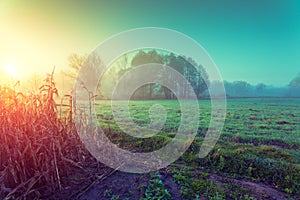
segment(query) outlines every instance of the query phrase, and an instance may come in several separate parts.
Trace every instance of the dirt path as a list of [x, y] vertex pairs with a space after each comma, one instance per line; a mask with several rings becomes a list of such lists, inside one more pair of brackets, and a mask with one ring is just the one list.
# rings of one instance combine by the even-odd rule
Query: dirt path
[[222, 185], [227, 184], [233, 184], [238, 185], [241, 187], [246, 188], [252, 191], [253, 195], [252, 196], [258, 199], [266, 199], [283, 200], [288, 198], [286, 194], [277, 190], [270, 186], [266, 184], [262, 183], [258, 183], [247, 180], [241, 179], [234, 179], [214, 174], [210, 174], [209, 179], [222, 186]]
[[[116, 172], [98, 184], [93, 187], [79, 198], [81, 200], [97, 200], [114, 199], [112, 198], [121, 199], [133, 199], [131, 200], [140, 199], [144, 195], [146, 187], [149, 183], [150, 178], [148, 174], [132, 174], [121, 172]], [[259, 200], [264, 199], [283, 200], [289, 198], [286, 194], [275, 189], [269, 185], [262, 183], [256, 183], [248, 180], [240, 179], [235, 179], [211, 173], [208, 178], [210, 180], [223, 187], [226, 185], [235, 185], [240, 188], [244, 188], [252, 192], [252, 196]], [[179, 194], [180, 186], [175, 183], [171, 174], [163, 174], [161, 177], [166, 189], [169, 191], [173, 199], [180, 200], [184, 198]]]
[[116, 198], [117, 199], [139, 199], [144, 195], [145, 190], [143, 186], [145, 186], [149, 183], [149, 179], [148, 175], [142, 174], [133, 174], [121, 172], [116, 172], [104, 180], [98, 184], [93, 187], [79, 198], [81, 200], [103, 200]]

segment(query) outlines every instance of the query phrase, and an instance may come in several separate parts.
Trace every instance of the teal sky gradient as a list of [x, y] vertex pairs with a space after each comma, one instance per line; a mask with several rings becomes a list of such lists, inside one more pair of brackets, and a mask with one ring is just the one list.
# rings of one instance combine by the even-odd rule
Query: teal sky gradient
[[[45, 29], [54, 31], [53, 37], [60, 41], [53, 45], [52, 51], [57, 47], [62, 53], [58, 55], [47, 52], [57, 65], [66, 65], [67, 55], [74, 53], [89, 53], [101, 42], [114, 34], [130, 29], [151, 26], [169, 28], [183, 33], [193, 38], [207, 50], [219, 68], [223, 79], [230, 81], [244, 80], [252, 84], [256, 84], [261, 82], [277, 86], [284, 86], [300, 72], [300, 1], [294, 0], [252, 0], [242, 1], [238, 0], [212, 1], [178, 1], [165, 0], [161, 1], [140, 1], [136, 0], [118, 1], [74, 1], [68, 0], [63, 2], [59, 1], [2, 1], [2, 11], [10, 14], [1, 16], [6, 18], [20, 11], [25, 16], [31, 16], [20, 20], [24, 23], [28, 23], [38, 18], [47, 25]], [[38, 37], [40, 44], [47, 45], [48, 38], [41, 33]], [[32, 31], [41, 32], [38, 24], [31, 27]]]

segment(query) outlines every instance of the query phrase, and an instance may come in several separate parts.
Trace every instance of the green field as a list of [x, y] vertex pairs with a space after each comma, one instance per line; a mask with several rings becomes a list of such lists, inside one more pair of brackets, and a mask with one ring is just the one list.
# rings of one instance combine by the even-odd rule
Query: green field
[[[300, 144], [300, 99], [294, 98], [242, 98], [238, 99], [227, 99], [227, 114], [225, 124], [219, 140], [209, 155], [202, 159], [198, 159], [198, 153], [203, 141], [211, 117], [210, 100], [199, 100], [200, 114], [198, 134], [189, 149], [174, 163], [166, 168], [154, 173], [149, 173], [149, 180], [142, 186], [140, 197], [146, 199], [194, 199], [283, 199], [287, 198], [296, 199], [300, 198], [300, 154], [299, 150]], [[176, 133], [181, 119], [181, 113], [179, 103], [175, 100], [150, 100], [148, 101], [130, 101], [129, 108], [133, 121], [141, 126], [145, 126], [150, 123], [149, 108], [155, 104], [160, 104], [165, 108], [167, 115], [165, 126], [156, 136], [145, 139], [134, 138], [125, 134], [119, 129], [114, 120], [111, 109], [110, 101], [96, 101], [97, 116], [102, 127], [111, 141], [123, 148], [127, 148], [137, 152], [149, 152], [160, 148], [172, 140]], [[111, 194], [102, 196], [107, 198], [118, 197], [122, 199], [131, 194], [119, 193], [112, 189]], [[106, 188], [104, 192], [110, 190]]]

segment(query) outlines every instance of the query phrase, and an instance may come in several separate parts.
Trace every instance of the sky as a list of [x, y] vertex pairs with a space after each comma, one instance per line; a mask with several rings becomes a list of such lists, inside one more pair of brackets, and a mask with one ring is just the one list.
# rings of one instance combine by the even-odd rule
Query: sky
[[300, 1], [294, 0], [247, 0], [243, 1], [237, 0], [212, 1], [202, 0], [198, 1], [166, 0], [162, 1], [152, 0], [127, 0], [95, 1], [87, 0], [83, 1], [67, 0], [63, 1], [59, 0], [46, 1], [30, 0], [0, 0], [0, 68], [15, 68], [15, 72], [7, 72], [1, 71], [2, 75], [5, 73], [13, 75], [19, 78], [28, 77], [34, 73], [42, 73], [51, 72], [54, 66], [59, 70], [66, 68], [68, 64], [68, 56], [73, 53], [82, 54], [89, 54], [102, 42], [111, 36], [130, 29], [146, 27], [161, 27], [175, 30], [187, 35], [195, 40], [204, 47], [216, 64], [224, 80], [231, 81], [243, 80], [252, 84], [263, 83], [276, 86], [285, 86], [300, 72]]

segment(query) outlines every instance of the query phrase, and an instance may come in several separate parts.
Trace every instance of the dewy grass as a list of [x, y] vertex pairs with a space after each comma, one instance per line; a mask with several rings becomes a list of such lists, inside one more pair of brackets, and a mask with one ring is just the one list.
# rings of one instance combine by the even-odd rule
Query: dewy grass
[[[199, 159], [197, 156], [210, 120], [210, 105], [209, 100], [199, 100], [200, 114], [198, 134], [189, 149], [181, 158], [178, 162], [184, 162], [185, 165], [197, 168], [202, 167], [220, 173], [225, 173], [235, 177], [240, 177], [252, 180], [264, 182], [276, 186], [276, 188], [287, 193], [299, 195], [300, 187], [300, 167], [299, 152], [300, 142], [299, 138], [300, 116], [300, 99], [259, 99], [228, 99], [227, 106], [227, 115], [225, 125], [220, 138], [213, 151], [205, 159]], [[176, 101], [160, 100], [153, 100], [149, 101], [132, 101], [129, 105], [131, 117], [138, 119], [139, 124], [149, 124], [148, 117], [142, 117], [148, 112], [151, 105], [157, 104], [161, 104], [168, 110], [166, 123], [161, 132], [158, 133], [159, 140], [171, 141], [177, 131], [180, 120], [180, 107]], [[115, 123], [113, 118], [110, 119], [111, 132], [110, 139], [117, 144], [127, 144], [135, 148], [135, 152], [148, 152], [162, 147], [155, 137], [142, 140], [126, 136], [126, 134], [118, 134], [120, 131]], [[110, 106], [109, 101], [96, 101], [101, 108], [97, 110], [100, 124], [105, 126], [108, 122], [101, 116], [110, 115]]]

